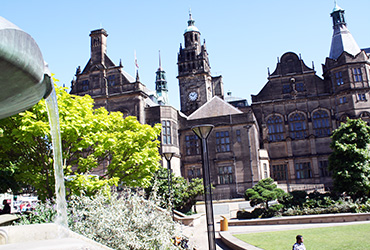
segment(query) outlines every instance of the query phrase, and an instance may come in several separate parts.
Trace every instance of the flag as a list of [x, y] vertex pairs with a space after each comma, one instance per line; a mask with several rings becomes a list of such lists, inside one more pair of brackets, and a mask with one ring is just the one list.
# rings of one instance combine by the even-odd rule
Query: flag
[[136, 55], [136, 51], [134, 51], [135, 61], [135, 65], [137, 69], [139, 69], [139, 65], [138, 64]]

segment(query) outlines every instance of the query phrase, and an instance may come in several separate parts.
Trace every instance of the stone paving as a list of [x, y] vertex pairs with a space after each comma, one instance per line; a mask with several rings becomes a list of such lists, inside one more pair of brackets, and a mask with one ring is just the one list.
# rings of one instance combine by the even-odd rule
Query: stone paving
[[[184, 234], [188, 236], [193, 244], [198, 248], [195, 249], [200, 250], [205, 250], [209, 249], [208, 246], [208, 237], [207, 230], [206, 217], [205, 215], [201, 216], [201, 217], [196, 225], [192, 227], [183, 227], [183, 230]], [[215, 232], [216, 240], [216, 249], [219, 250], [231, 250], [231, 249], [225, 246], [221, 241], [218, 233], [220, 229], [220, 223], [216, 221], [215, 224], [215, 228], [216, 234]]]

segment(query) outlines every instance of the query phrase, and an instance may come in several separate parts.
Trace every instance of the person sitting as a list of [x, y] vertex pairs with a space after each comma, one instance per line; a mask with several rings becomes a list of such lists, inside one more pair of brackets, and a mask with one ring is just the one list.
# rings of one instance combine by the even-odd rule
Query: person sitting
[[305, 245], [303, 243], [303, 236], [301, 235], [297, 235], [296, 238], [296, 242], [293, 246], [292, 250], [306, 250]]
[[5, 198], [3, 201], [3, 205], [4, 205], [2, 210], [1, 210], [0, 214], [10, 214], [11, 210], [10, 206]]

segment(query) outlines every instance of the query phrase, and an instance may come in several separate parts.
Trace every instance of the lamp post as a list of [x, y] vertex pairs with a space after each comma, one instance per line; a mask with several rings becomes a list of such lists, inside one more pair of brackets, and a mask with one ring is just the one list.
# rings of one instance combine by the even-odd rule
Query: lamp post
[[252, 188], [254, 185], [254, 174], [252, 162], [252, 156], [251, 145], [250, 134], [250, 130], [252, 126], [250, 125], [248, 125], [243, 127], [247, 129], [247, 131], [248, 137], [247, 135], [248, 143], [249, 154], [250, 162], [250, 168], [251, 176]]
[[167, 167], [168, 177], [168, 181], [169, 199], [171, 207], [172, 218], [174, 219], [173, 207], [172, 200], [172, 181], [171, 160], [174, 154], [173, 152], [164, 152], [163, 155], [167, 161]]
[[211, 188], [210, 174], [209, 165], [209, 161], [207, 147], [207, 139], [214, 126], [212, 125], [200, 125], [192, 127], [192, 131], [198, 136], [201, 141], [202, 149], [202, 158], [203, 166], [202, 164], [203, 174], [203, 180], [205, 196], [206, 216], [207, 224], [208, 240], [209, 250], [216, 250], [214, 221], [213, 210]]
[[287, 190], [288, 194], [290, 192], [289, 177], [288, 173], [290, 172], [288, 172], [289, 162], [287, 161], [285, 161], [285, 166], [286, 176]]

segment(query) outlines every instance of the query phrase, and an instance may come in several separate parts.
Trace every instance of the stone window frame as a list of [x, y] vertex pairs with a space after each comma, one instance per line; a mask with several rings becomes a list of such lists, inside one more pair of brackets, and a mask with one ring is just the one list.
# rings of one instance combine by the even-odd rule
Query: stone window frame
[[337, 86], [340, 86], [344, 84], [342, 71], [339, 71], [334, 74], [335, 76], [335, 78]]
[[279, 181], [284, 180], [284, 182], [287, 178], [287, 164], [283, 163], [285, 164], [275, 164], [271, 166], [271, 169], [272, 177], [275, 181]]
[[303, 82], [299, 82], [295, 84], [296, 91], [300, 92], [304, 92], [306, 90], [305, 87], [304, 83]]
[[108, 86], [112, 87], [116, 85], [115, 83], [116, 77], [115, 75], [108, 75], [107, 79], [108, 83]]
[[236, 138], [237, 142], [239, 142], [240, 144], [241, 140], [241, 131], [242, 130], [238, 129], [236, 131]]
[[186, 150], [185, 148], [186, 155], [200, 155], [201, 150], [200, 147], [200, 141], [198, 137], [194, 134], [188, 134], [190, 135], [185, 135], [185, 144]]
[[190, 182], [193, 178], [202, 178], [202, 167], [200, 166], [192, 166], [187, 168], [187, 177]]
[[226, 152], [230, 152], [231, 150], [230, 135], [229, 131], [225, 130], [227, 131], [218, 131], [215, 133], [216, 141], [216, 152], [219, 153]]
[[312, 179], [313, 174], [312, 171], [311, 166], [311, 162], [298, 162], [296, 163], [295, 164], [295, 174], [297, 179]]
[[282, 93], [284, 94], [288, 94], [291, 93], [292, 89], [291, 85], [289, 84], [284, 84], [282, 89]]
[[349, 115], [348, 114], [344, 114], [340, 116], [339, 120], [342, 124], [342, 122], [346, 122], [347, 120], [348, 117], [349, 119]]
[[361, 68], [353, 68], [352, 70], [354, 82], [361, 82], [363, 81], [362, 72]]
[[330, 117], [329, 111], [323, 109], [320, 109], [313, 111], [311, 116], [312, 118], [312, 126], [314, 133], [316, 137], [325, 137], [330, 135], [331, 134], [331, 130]]
[[284, 140], [284, 119], [282, 115], [278, 114], [275, 114], [268, 116], [266, 120], [266, 125], [268, 129], [268, 140], [271, 142], [275, 142]]
[[234, 182], [234, 174], [233, 167], [232, 165], [228, 165], [226, 166], [218, 166], [217, 170], [218, 178], [218, 184], [222, 185], [233, 184]]
[[88, 91], [89, 89], [89, 81], [87, 78], [86, 80], [82, 80], [81, 84], [83, 92], [84, 91]]
[[162, 120], [162, 143], [165, 145], [170, 145], [172, 144], [171, 131], [171, 121], [169, 120]]
[[370, 118], [370, 112], [366, 111], [362, 112], [359, 116], [361, 118]]
[[346, 96], [341, 96], [343, 97], [339, 97], [339, 104], [343, 104], [348, 103], [348, 100]]
[[263, 177], [264, 179], [269, 177], [267, 163], [263, 163], [263, 169], [262, 167], [263, 172], [263, 176], [265, 177]]
[[329, 167], [329, 163], [328, 160], [319, 160], [319, 166], [320, 176], [323, 177], [330, 177], [331, 175], [331, 173], [328, 168]]
[[291, 139], [303, 139], [307, 138], [308, 134], [308, 130], [307, 119], [306, 115], [302, 112], [293, 112], [288, 116], [289, 128], [289, 132]]
[[366, 94], [367, 93], [358, 93], [357, 96], [357, 101], [362, 102], [363, 102], [367, 101]]

